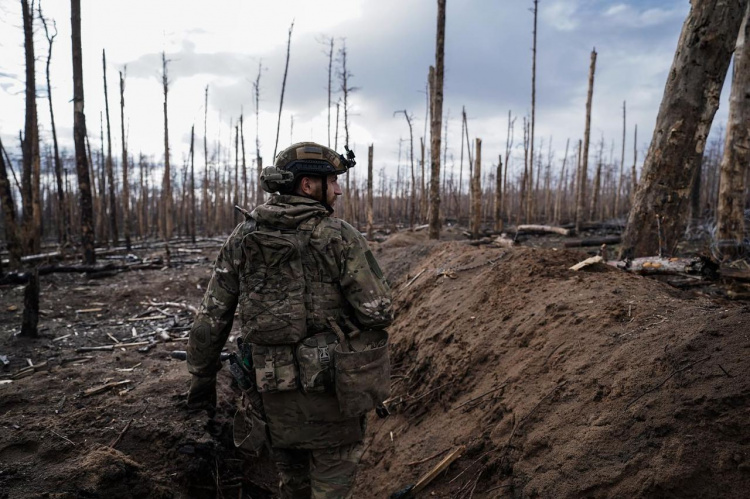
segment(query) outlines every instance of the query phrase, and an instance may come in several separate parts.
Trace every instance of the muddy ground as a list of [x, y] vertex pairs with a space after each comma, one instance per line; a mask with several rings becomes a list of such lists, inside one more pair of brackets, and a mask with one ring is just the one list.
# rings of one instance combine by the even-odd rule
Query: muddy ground
[[[399, 232], [373, 247], [393, 286], [397, 318], [392, 329], [392, 415], [384, 420], [371, 417], [355, 497], [383, 497], [416, 481], [451, 451], [463, 446], [462, 456], [422, 492], [433, 497], [744, 497], [750, 489], [750, 306], [672, 287], [600, 264], [578, 273], [567, 269], [586, 255], [561, 249], [525, 247], [509, 249], [470, 246], [460, 241], [427, 242], [424, 233]], [[0, 353], [10, 361], [0, 377], [0, 497], [274, 497], [275, 471], [266, 459], [246, 459], [232, 448], [231, 423], [238, 393], [225, 369], [220, 372], [218, 411], [214, 418], [187, 410], [184, 397], [190, 380], [184, 362], [171, 357], [170, 352], [183, 349], [193, 313], [180, 304], [198, 306], [220, 243], [208, 241], [195, 246], [185, 242], [172, 247], [172, 264], [93, 280], [81, 274], [42, 275], [40, 339], [19, 339], [23, 286], [0, 286]], [[158, 248], [133, 251], [140, 258], [164, 257]], [[10, 379], [30, 362], [39, 368], [24, 377]], [[111, 351], [75, 352], [79, 347], [110, 345]], [[154, 341], [147, 351], [116, 344]], [[110, 384], [108, 390], [91, 394], [94, 389]], [[447, 239], [460, 239], [456, 230]]]

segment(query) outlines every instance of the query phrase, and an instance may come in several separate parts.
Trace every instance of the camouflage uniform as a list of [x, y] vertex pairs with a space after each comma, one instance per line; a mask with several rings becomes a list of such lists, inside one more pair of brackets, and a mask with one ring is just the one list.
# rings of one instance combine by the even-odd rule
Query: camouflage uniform
[[[323, 318], [333, 315], [336, 320], [347, 316], [360, 329], [378, 329], [387, 327], [392, 321], [391, 296], [386, 280], [361, 234], [349, 224], [334, 217], [317, 201], [299, 195], [273, 195], [266, 204], [257, 207], [249, 217], [234, 230], [220, 251], [212, 276], [191, 332], [188, 347], [188, 369], [196, 377], [212, 378], [221, 366], [219, 356], [231, 329], [235, 311], [239, 305], [243, 334], [251, 319], [243, 308], [248, 300], [248, 274], [253, 272], [253, 262], [248, 260], [245, 238], [260, 226], [284, 230], [300, 230], [300, 226], [313, 227], [309, 245], [302, 255], [304, 269], [307, 334], [312, 335], [328, 328]], [[293, 390], [262, 394], [274, 459], [280, 472], [282, 497], [347, 497], [353, 484], [356, 467], [362, 454], [362, 441], [364, 434], [364, 417], [346, 417], [341, 413], [335, 393], [326, 392], [312, 393]]]

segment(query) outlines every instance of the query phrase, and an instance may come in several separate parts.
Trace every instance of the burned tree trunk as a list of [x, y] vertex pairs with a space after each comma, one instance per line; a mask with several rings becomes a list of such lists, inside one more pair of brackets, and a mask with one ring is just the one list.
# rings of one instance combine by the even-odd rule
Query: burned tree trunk
[[260, 177], [262, 170], [263, 161], [260, 152], [259, 129], [259, 108], [260, 86], [260, 81], [262, 70], [262, 63], [259, 61], [258, 74], [254, 83], [253, 84], [255, 99], [256, 121], [256, 169], [257, 173], [256, 182], [256, 197], [255, 202], [257, 206], [264, 202], [264, 191], [262, 188], [260, 181]]
[[586, 194], [588, 155], [589, 151], [590, 137], [591, 108], [593, 95], [594, 77], [597, 53], [595, 49], [591, 53], [591, 58], [588, 82], [588, 89], [586, 105], [586, 115], [583, 148], [581, 154], [581, 158], [580, 167], [577, 178], [578, 178], [575, 222], [576, 226], [576, 232], [580, 232], [584, 216]]
[[194, 124], [191, 127], [190, 154], [190, 192], [189, 194], [190, 198], [189, 219], [189, 231], [192, 243], [195, 243], [196, 237], [196, 214], [195, 191], [194, 153]]
[[475, 140], [475, 164], [471, 181], [471, 196], [473, 208], [472, 209], [471, 229], [472, 237], [478, 240], [481, 220], [481, 139], [477, 138]]
[[34, 338], [38, 337], [38, 330], [37, 330], [39, 315], [39, 272], [36, 267], [31, 274], [29, 282], [26, 286], [24, 292], [24, 306], [22, 316], [22, 324], [21, 331], [19, 336], [30, 338]]
[[736, 256], [742, 248], [745, 228], [744, 219], [744, 207], [746, 192], [745, 178], [750, 158], [750, 9], [748, 5], [742, 29], [738, 38], [734, 64], [734, 73], [730, 98], [729, 115], [721, 167], [717, 228], [717, 237], [721, 251], [730, 256]]
[[614, 210], [613, 217], [616, 218], [619, 216], [622, 186], [624, 175], [625, 144], [626, 140], [626, 103], [624, 100], [623, 105], [623, 130], [620, 168], [615, 195]]
[[89, 171], [85, 145], [86, 133], [86, 127], [84, 109], [84, 94], [81, 45], [81, 31], [80, 0], [71, 0], [72, 51], [74, 92], [74, 136], [76, 163], [78, 180], [81, 217], [81, 242], [83, 250], [83, 259], [85, 264], [92, 266], [95, 262], [93, 222], [93, 214]]
[[22, 181], [22, 188], [23, 226], [25, 251], [31, 253], [38, 253], [40, 248], [41, 232], [40, 177], [40, 161], [35, 79], [35, 61], [33, 37], [33, 7], [30, 8], [27, 0], [21, 0], [24, 36], [25, 62], [25, 95], [26, 103], [24, 136], [22, 142], [22, 156], [23, 160]]
[[496, 168], [494, 206], [493, 216], [494, 222], [494, 231], [501, 231], [503, 227], [503, 221], [501, 215], [503, 198], [502, 194], [503, 180], [503, 166], [502, 155], [498, 155], [498, 164]]
[[125, 134], [124, 117], [124, 76], [122, 71], [119, 72], [120, 90], [121, 128], [122, 156], [122, 165], [123, 187], [122, 191], [123, 203], [123, 211], [124, 233], [126, 248], [129, 252], [131, 248], [131, 228], [130, 205], [130, 188], [128, 176], [128, 164], [127, 147]]
[[673, 248], [682, 237], [686, 227], [689, 204], [690, 184], [695, 169], [699, 168], [709, 130], [718, 105], [721, 91], [748, 0], [694, 0], [682, 31], [658, 115], [653, 137], [643, 166], [642, 179], [629, 215], [627, 227], [623, 235], [622, 256], [629, 257], [657, 254], [659, 247], [656, 224], [658, 215], [662, 221], [662, 230], [667, 248]]
[[374, 215], [373, 210], [373, 164], [374, 144], [371, 144], [368, 148], [368, 164], [367, 187], [367, 206], [366, 210], [367, 224], [367, 235], [369, 240], [372, 240], [373, 234], [373, 219]]
[[167, 64], [165, 53], [163, 51], [162, 58], [163, 73], [162, 77], [164, 100], [163, 108], [164, 118], [164, 171], [162, 192], [163, 220], [163, 232], [162, 237], [167, 241], [172, 237], [173, 227], [173, 214], [171, 184], [170, 159], [168, 125], [168, 87]]
[[403, 113], [408, 124], [410, 135], [410, 154], [411, 176], [411, 185], [409, 223], [409, 227], [413, 229], [416, 215], [416, 175], [414, 165], [413, 142], [413, 129], [411, 119], [406, 110], [400, 110], [402, 111], [397, 111], [393, 114]]
[[38, 9], [48, 43], [48, 53], [46, 63], [46, 71], [47, 93], [50, 111], [51, 130], [53, 142], [54, 164], [56, 182], [57, 188], [58, 208], [60, 215], [58, 231], [58, 237], [61, 245], [65, 245], [68, 240], [69, 223], [68, 220], [69, 216], [65, 201], [65, 195], [62, 178], [63, 174], [62, 162], [60, 157], [56, 131], [56, 126], [53, 109], [51, 90], [50, 67], [53, 43], [57, 34], [56, 25], [53, 24], [55, 30], [54, 34], [50, 34], [46, 20], [42, 14], [41, 5], [39, 5]]
[[102, 53], [103, 79], [105, 104], [105, 110], [107, 126], [107, 154], [105, 164], [108, 185], [109, 209], [109, 218], [110, 232], [112, 239], [113, 246], [117, 246], [119, 241], [117, 223], [116, 208], [115, 187], [111, 149], [111, 132], [109, 111], [108, 102], [108, 97], [106, 71], [106, 56], [103, 48]]
[[440, 221], [440, 162], [441, 140], [441, 125], [443, 101], [444, 61], [445, 30], [446, 14], [446, 0], [437, 0], [438, 11], [437, 16], [436, 51], [436, 58], [435, 75], [433, 85], [434, 92], [432, 97], [431, 130], [431, 159], [430, 204], [429, 239], [439, 239], [441, 226]]
[[21, 262], [22, 248], [21, 242], [16, 221], [16, 210], [12, 195], [12, 190], [6, 169], [4, 149], [0, 139], [0, 201], [2, 201], [2, 207], [6, 244], [9, 254], [10, 268], [15, 269], [19, 267]]

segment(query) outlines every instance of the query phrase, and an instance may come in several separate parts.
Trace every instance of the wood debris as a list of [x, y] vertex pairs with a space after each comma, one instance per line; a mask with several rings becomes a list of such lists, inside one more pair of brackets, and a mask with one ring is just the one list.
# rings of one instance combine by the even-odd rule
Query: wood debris
[[87, 397], [105, 392], [111, 389], [131, 383], [133, 381], [128, 379], [123, 381], [107, 383], [101, 386], [87, 389], [82, 393], [82, 397]]

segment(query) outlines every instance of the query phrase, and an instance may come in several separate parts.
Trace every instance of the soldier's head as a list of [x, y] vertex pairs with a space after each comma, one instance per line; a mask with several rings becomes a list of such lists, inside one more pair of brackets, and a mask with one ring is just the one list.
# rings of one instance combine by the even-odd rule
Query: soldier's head
[[337, 196], [342, 194], [341, 189], [337, 181], [337, 176], [355, 166], [354, 155], [347, 147], [347, 156], [342, 155], [327, 147], [311, 142], [304, 142], [294, 144], [280, 152], [277, 156], [273, 167], [265, 168], [260, 178], [263, 189], [269, 192], [278, 192], [284, 194], [296, 194], [314, 199], [324, 205], [329, 211], [333, 211], [333, 206]]

